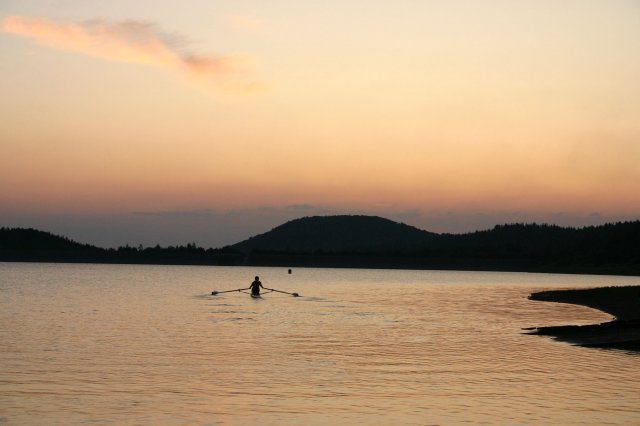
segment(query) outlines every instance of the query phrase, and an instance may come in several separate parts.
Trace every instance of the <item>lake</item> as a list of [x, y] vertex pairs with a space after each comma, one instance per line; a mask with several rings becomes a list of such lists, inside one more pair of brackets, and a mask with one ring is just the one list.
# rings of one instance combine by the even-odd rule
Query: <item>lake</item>
[[[0, 424], [20, 425], [43, 424], [200, 424], [204, 425], [455, 424], [640, 424], [640, 353], [577, 347], [543, 337], [522, 334], [522, 327], [601, 322], [611, 318], [606, 314], [584, 307], [526, 300], [528, 294], [537, 290], [639, 284], [639, 277], [436, 271], [330, 269], [294, 269], [290, 275], [285, 268], [0, 263]], [[301, 294], [300, 298], [272, 292], [257, 300], [238, 292], [211, 296], [211, 292], [247, 287], [257, 274], [265, 286]]]

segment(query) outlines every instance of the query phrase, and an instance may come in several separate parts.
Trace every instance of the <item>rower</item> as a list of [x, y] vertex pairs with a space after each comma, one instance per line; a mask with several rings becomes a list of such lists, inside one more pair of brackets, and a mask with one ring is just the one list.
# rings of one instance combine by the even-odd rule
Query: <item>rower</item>
[[260, 288], [264, 288], [261, 283], [258, 276], [255, 276], [255, 278], [250, 287], [251, 291], [251, 294], [254, 295], [259, 296], [260, 294]]

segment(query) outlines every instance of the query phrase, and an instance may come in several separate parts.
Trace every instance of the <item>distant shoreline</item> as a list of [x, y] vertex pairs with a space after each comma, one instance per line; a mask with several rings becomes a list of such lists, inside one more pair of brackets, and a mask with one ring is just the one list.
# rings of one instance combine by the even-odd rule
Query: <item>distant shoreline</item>
[[518, 224], [498, 225], [490, 230], [457, 235], [432, 233], [376, 216], [341, 215], [308, 217], [293, 220], [271, 230], [230, 246], [206, 249], [193, 243], [164, 247], [123, 246], [116, 248], [105, 248], [79, 243], [68, 238], [30, 228], [0, 228], [0, 261], [126, 264], [245, 266], [384, 269], [485, 271], [606, 275], [640, 276], [640, 220], [578, 229], [541, 224]]
[[549, 336], [557, 340], [581, 346], [622, 349], [640, 352], [640, 285], [630, 286], [546, 291], [534, 293], [529, 296], [531, 300], [582, 305], [608, 313], [615, 318], [611, 321], [598, 324], [580, 326], [576, 325], [532, 327], [526, 330], [531, 334]]
[[432, 264], [426, 265], [422, 263], [404, 262], [381, 262], [361, 260], [357, 262], [340, 261], [335, 258], [327, 262], [249, 262], [245, 263], [233, 262], [212, 262], [200, 259], [176, 261], [160, 259], [148, 260], [108, 258], [91, 259], [87, 258], [73, 259], [65, 258], [33, 257], [21, 258], [0, 256], [0, 262], [13, 263], [44, 263], [69, 264], [137, 265], [178, 266], [211, 266], [234, 267], [313, 268], [328, 269], [332, 268], [339, 269], [370, 269], [393, 270], [438, 271], [489, 272], [533, 273], [548, 274], [584, 275], [607, 276], [624, 276], [635, 277], [640, 276], [636, 271], [619, 271], [596, 268], [519, 268], [515, 267], [509, 268], [499, 268], [480, 263], [452, 262], [445, 264]]

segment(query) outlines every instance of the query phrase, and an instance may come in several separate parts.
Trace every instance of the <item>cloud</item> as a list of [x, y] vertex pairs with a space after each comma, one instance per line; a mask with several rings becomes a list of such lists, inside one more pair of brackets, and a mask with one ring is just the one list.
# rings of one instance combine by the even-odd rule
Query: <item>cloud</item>
[[61, 50], [79, 53], [109, 61], [144, 64], [172, 70], [186, 77], [191, 83], [217, 91], [240, 93], [253, 92], [261, 88], [261, 84], [249, 78], [250, 59], [237, 55], [202, 55], [189, 51], [179, 37], [162, 32], [152, 23], [131, 20], [116, 22], [101, 20], [93, 20], [80, 23], [58, 23], [46, 19], [17, 16], [8, 16], [2, 22], [2, 30], [7, 33], [28, 38], [41, 45]]

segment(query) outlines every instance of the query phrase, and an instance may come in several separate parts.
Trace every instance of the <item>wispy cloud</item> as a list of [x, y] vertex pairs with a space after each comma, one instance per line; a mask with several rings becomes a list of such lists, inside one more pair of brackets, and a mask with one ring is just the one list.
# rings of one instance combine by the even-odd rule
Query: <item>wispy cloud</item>
[[178, 36], [163, 32], [151, 23], [132, 20], [113, 22], [98, 19], [79, 23], [60, 23], [41, 18], [33, 18], [18, 16], [8, 16], [2, 22], [2, 28], [4, 32], [28, 38], [41, 45], [61, 50], [76, 52], [109, 61], [136, 63], [150, 65], [172, 70], [187, 77], [189, 81], [203, 87], [219, 91], [239, 93], [253, 92], [261, 88], [261, 84], [250, 79], [249, 58], [238, 55], [202, 55], [191, 52]]

